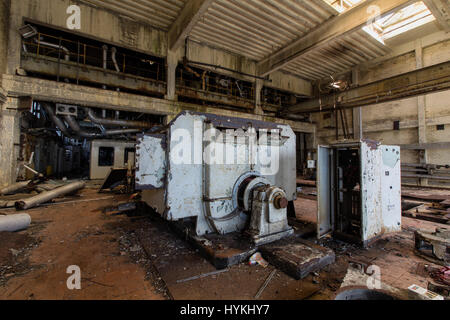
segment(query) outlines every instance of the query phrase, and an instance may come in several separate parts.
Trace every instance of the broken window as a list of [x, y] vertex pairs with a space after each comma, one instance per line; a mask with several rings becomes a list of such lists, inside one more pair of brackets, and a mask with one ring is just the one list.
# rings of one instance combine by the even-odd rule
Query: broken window
[[124, 164], [127, 165], [129, 161], [134, 162], [135, 160], [135, 148], [126, 148], [125, 151], [124, 160]]
[[386, 40], [435, 20], [435, 18], [426, 5], [421, 1], [408, 6], [393, 13], [375, 19], [374, 22], [367, 26], [363, 27], [363, 30], [382, 43]]
[[98, 166], [102, 167], [107, 166], [113, 166], [114, 164], [114, 148], [112, 147], [100, 147], [99, 149]]
[[342, 13], [346, 11], [363, 2], [365, 0], [324, 0], [324, 1], [335, 9], [340, 13]]

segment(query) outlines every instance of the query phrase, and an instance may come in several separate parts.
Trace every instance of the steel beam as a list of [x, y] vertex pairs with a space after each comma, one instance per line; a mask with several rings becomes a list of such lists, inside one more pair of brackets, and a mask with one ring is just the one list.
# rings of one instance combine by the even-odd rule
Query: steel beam
[[288, 108], [284, 113], [307, 113], [333, 110], [335, 105], [341, 108], [351, 108], [377, 104], [405, 98], [409, 97], [418, 96], [437, 91], [450, 89], [450, 61], [435, 65], [374, 82], [339, 93], [322, 97], [319, 99], [313, 99]]

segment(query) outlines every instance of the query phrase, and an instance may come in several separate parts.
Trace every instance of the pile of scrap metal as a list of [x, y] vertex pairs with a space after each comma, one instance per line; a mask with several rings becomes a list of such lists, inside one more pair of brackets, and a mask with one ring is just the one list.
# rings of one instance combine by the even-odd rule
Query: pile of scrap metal
[[446, 266], [450, 266], [450, 229], [436, 228], [436, 231], [433, 232], [421, 230], [416, 230], [414, 236], [416, 253], [421, 256], [435, 263], [440, 264]]
[[110, 172], [105, 179], [99, 189], [99, 192], [102, 192], [106, 190], [112, 191], [116, 191], [119, 193], [124, 193], [129, 194], [134, 191], [134, 184], [135, 168], [129, 164], [127, 168], [112, 168]]
[[402, 191], [402, 198], [403, 216], [423, 220], [444, 224], [450, 224], [450, 195], [447, 191], [435, 190], [426, 191], [424, 190], [416, 190], [412, 191]]
[[[30, 181], [19, 182], [0, 190], [0, 208], [5, 208], [14, 207], [18, 210], [26, 210], [40, 205], [41, 204], [46, 203], [56, 198], [73, 193], [85, 187], [85, 183], [81, 181], [78, 181], [66, 184], [45, 183], [41, 180], [37, 181], [29, 180]], [[20, 192], [26, 192], [22, 194], [17, 194]], [[19, 199], [16, 198], [20, 195]]]

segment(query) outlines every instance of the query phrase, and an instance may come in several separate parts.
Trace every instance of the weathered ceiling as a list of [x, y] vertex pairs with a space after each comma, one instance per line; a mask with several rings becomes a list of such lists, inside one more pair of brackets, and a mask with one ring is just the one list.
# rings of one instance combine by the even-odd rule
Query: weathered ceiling
[[187, 1], [188, 0], [111, 0], [84, 0], [82, 1], [99, 7], [102, 7], [143, 22], [162, 29], [167, 30], [177, 17]]
[[312, 0], [297, 1], [293, 0], [215, 0], [207, 12], [198, 22], [190, 34], [191, 39], [208, 43], [248, 57], [258, 61], [287, 45], [294, 40], [304, 35], [310, 30], [316, 27], [338, 13], [335, 9], [322, 1]]
[[[207, 9], [191, 23], [187, 36], [191, 39], [241, 55], [245, 56], [258, 62], [268, 61], [281, 50], [301, 40], [319, 28], [362, 5], [376, 1], [351, 0], [346, 8], [339, 9], [332, 0], [209, 0]], [[309, 80], [316, 80], [348, 70], [357, 65], [384, 55], [390, 51], [388, 47], [371, 36], [360, 28], [355, 28], [341, 35], [336, 35], [309, 48], [303, 53], [290, 58], [276, 69], [291, 73]], [[191, 7], [199, 7], [203, 0], [83, 0], [86, 2], [109, 9], [168, 31], [178, 21], [186, 19], [183, 13]], [[414, 1], [394, 0], [399, 8]], [[365, 7], [362, 14], [366, 20], [367, 13]], [[388, 1], [378, 0], [386, 7]]]

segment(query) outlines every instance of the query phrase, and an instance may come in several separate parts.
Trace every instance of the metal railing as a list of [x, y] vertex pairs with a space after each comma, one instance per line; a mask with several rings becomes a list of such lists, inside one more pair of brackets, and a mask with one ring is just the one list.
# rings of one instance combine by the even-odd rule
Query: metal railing
[[[66, 60], [77, 64], [81, 66], [91, 66], [103, 68], [103, 47], [85, 43], [81, 40], [73, 40], [42, 33], [38, 33], [36, 37], [28, 39], [23, 39], [23, 52], [35, 54], [38, 58], [39, 56], [58, 58], [62, 63]], [[149, 57], [146, 59], [142, 57], [116, 52], [116, 59], [119, 72], [152, 79], [159, 81], [166, 81], [165, 76], [165, 65], [153, 60]], [[107, 69], [110, 71], [117, 71], [111, 55], [113, 46], [108, 49], [107, 62]], [[140, 63], [140, 67], [135, 65]], [[145, 68], [146, 64], [150, 68]], [[51, 46], [48, 45], [50, 42]]]

